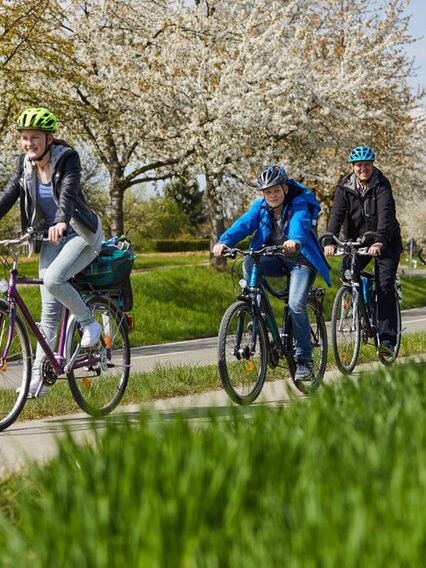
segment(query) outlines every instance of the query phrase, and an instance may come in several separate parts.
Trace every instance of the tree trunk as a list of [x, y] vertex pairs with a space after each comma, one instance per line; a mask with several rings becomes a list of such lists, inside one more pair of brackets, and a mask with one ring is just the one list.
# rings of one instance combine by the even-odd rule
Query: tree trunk
[[[212, 250], [213, 246], [217, 243], [225, 228], [223, 217], [221, 202], [216, 192], [210, 176], [206, 174], [206, 194], [207, 206], [210, 228], [211, 228], [210, 241], [210, 250]], [[221, 257], [214, 257], [211, 252], [210, 257], [211, 266], [223, 270], [226, 266], [226, 259]]]
[[112, 175], [111, 178], [110, 194], [111, 216], [111, 227], [112, 235], [120, 235], [124, 234], [124, 191], [121, 184], [121, 180], [118, 176]]
[[120, 236], [124, 234], [124, 197], [123, 178], [123, 172], [119, 167], [110, 172], [110, 190], [109, 192], [110, 202], [111, 235], [116, 235]]

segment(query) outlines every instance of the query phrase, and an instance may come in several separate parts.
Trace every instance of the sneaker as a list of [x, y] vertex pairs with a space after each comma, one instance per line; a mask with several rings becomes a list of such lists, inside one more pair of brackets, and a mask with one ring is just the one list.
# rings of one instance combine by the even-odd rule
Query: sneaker
[[[47, 396], [49, 391], [48, 387], [39, 380], [33, 381], [33, 379], [30, 383], [29, 389], [27, 395], [27, 399], [32, 399], [41, 398]], [[20, 387], [15, 390], [19, 395]]]
[[394, 353], [394, 347], [390, 341], [388, 340], [382, 340], [378, 348], [378, 353], [385, 356], [393, 355]]
[[102, 327], [95, 319], [93, 322], [87, 325], [82, 326], [82, 330], [81, 347], [84, 348], [88, 348], [94, 346], [98, 341], [101, 335]]
[[306, 381], [308, 381], [312, 379], [313, 372], [312, 365], [313, 364], [307, 363], [298, 363], [295, 375], [295, 380]]
[[30, 383], [29, 392], [28, 390], [27, 398], [29, 399], [40, 398], [47, 396], [49, 390], [47, 386], [42, 383], [40, 385], [39, 381], [38, 383]]

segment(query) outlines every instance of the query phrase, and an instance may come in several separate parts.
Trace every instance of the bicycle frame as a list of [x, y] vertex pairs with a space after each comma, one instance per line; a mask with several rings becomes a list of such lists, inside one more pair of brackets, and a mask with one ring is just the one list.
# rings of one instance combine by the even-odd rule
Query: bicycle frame
[[15, 327], [16, 313], [16, 309], [18, 308], [29, 328], [42, 348], [47, 358], [58, 376], [67, 372], [73, 369], [81, 368], [97, 362], [96, 358], [91, 356], [81, 361], [75, 361], [79, 351], [78, 349], [70, 361], [66, 361], [64, 354], [67, 330], [70, 319], [70, 312], [65, 306], [62, 313], [58, 349], [56, 354], [52, 351], [41, 330], [34, 319], [17, 289], [17, 285], [35, 285], [39, 286], [43, 284], [43, 280], [30, 278], [18, 277], [17, 270], [14, 266], [10, 272], [9, 285], [7, 292], [7, 301], [11, 307], [10, 318], [10, 324], [8, 332], [8, 337], [5, 348], [1, 356], [3, 361], [7, 360], [7, 356], [9, 351]]
[[[262, 255], [251, 255], [254, 261], [248, 285], [248, 291], [252, 299], [253, 305], [255, 305], [257, 311], [264, 310], [265, 314], [264, 320], [272, 336], [273, 342], [275, 345], [280, 347], [281, 355], [285, 357], [287, 352], [285, 338], [289, 334], [285, 331], [288, 330], [289, 318], [289, 312], [287, 304], [285, 304], [283, 318], [282, 329], [281, 334], [275, 317], [269, 297], [268, 292], [276, 298], [283, 300], [282, 296], [274, 291], [267, 281], [260, 275], [258, 265]], [[247, 296], [238, 297], [245, 300]]]
[[359, 314], [360, 321], [363, 321], [363, 329], [367, 336], [372, 338], [377, 334], [376, 317], [376, 300], [372, 296], [373, 308], [371, 314], [369, 314], [365, 303], [362, 288], [362, 284], [361, 275], [369, 279], [374, 279], [373, 275], [367, 272], [358, 270], [356, 264], [356, 256], [361, 255], [362, 256], [366, 254], [362, 249], [356, 249], [355, 244], [350, 242], [343, 245], [343, 251], [351, 256], [350, 275], [348, 282], [343, 284], [352, 289], [354, 298], [354, 303]]
[[39, 279], [25, 278], [18, 277], [16, 269], [12, 269], [9, 281], [9, 288], [7, 292], [7, 300], [11, 307], [11, 321], [8, 339], [2, 357], [6, 360], [14, 330], [16, 307], [20, 310], [29, 328], [34, 335], [37, 341], [41, 346], [49, 361], [51, 363], [57, 374], [61, 374], [63, 371], [64, 351], [66, 331], [69, 317], [69, 310], [64, 308], [62, 317], [59, 341], [58, 352], [56, 356], [52, 351], [40, 329], [32, 316], [23, 299], [17, 289], [17, 284], [34, 285], [42, 285], [43, 281]]

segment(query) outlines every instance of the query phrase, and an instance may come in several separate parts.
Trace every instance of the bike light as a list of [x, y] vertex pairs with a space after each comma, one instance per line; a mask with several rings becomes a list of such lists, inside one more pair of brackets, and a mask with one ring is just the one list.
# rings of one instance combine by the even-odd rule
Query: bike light
[[4, 293], [7, 292], [9, 285], [7, 281], [3, 278], [1, 278], [0, 281], [0, 293]]
[[351, 272], [348, 268], [346, 271], [345, 269], [344, 276], [346, 280], [350, 280], [351, 278]]
[[241, 279], [239, 282], [240, 287], [243, 289], [245, 289], [248, 285], [247, 280], [245, 279]]

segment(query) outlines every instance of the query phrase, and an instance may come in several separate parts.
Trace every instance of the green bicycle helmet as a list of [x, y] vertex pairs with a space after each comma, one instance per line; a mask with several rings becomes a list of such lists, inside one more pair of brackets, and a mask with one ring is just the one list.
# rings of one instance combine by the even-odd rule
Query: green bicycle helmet
[[51, 111], [44, 107], [38, 107], [36, 108], [29, 108], [21, 113], [17, 120], [16, 128], [20, 131], [25, 130], [38, 130], [49, 133], [53, 133], [56, 132], [57, 120], [55, 115]]

